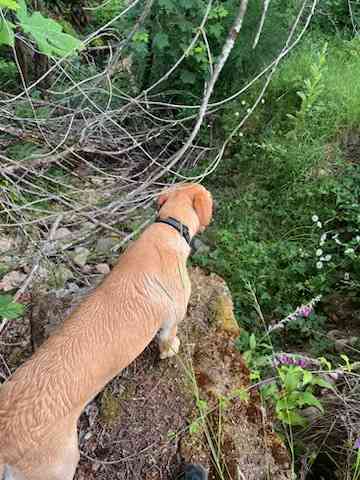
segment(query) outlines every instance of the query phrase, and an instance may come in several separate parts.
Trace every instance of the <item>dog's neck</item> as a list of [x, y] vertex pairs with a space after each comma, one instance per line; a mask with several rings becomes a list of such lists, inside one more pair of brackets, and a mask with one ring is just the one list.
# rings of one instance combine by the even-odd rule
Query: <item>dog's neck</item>
[[172, 204], [172, 202], [168, 202], [159, 210], [157, 219], [161, 220], [165, 220], [169, 218], [173, 218], [182, 225], [186, 226], [189, 232], [190, 240], [199, 232], [200, 225], [199, 224], [199, 220], [194, 210], [191, 205], [186, 203], [182, 203]]
[[158, 216], [154, 223], [162, 223], [168, 225], [174, 229], [185, 239], [189, 246], [191, 246], [191, 242], [192, 238], [188, 227], [176, 219], [172, 217], [164, 218], [160, 218]]

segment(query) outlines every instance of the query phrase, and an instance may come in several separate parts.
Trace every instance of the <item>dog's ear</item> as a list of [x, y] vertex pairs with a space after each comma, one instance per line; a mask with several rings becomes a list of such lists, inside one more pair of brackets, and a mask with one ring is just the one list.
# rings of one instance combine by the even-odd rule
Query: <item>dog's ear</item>
[[213, 210], [213, 203], [211, 195], [205, 188], [203, 188], [195, 194], [193, 201], [193, 206], [198, 216], [200, 224], [200, 232], [204, 231], [206, 227], [210, 224], [212, 218]]

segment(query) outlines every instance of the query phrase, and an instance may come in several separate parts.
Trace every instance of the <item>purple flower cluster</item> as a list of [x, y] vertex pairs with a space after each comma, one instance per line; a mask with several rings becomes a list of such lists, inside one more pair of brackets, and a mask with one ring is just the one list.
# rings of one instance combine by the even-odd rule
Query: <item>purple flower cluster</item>
[[304, 318], [308, 318], [314, 310], [312, 306], [306, 305], [305, 305], [298, 308], [295, 313], [299, 316], [303, 317]]
[[321, 296], [317, 296], [311, 300], [308, 304], [300, 306], [292, 313], [274, 325], [270, 326], [268, 329], [269, 333], [273, 331], [284, 327], [284, 325], [301, 317], [304, 318], [308, 318], [314, 310], [314, 306], [321, 300]]
[[360, 437], [358, 437], [355, 442], [354, 444], [354, 448], [356, 449], [360, 449]]
[[302, 368], [309, 368], [312, 366], [311, 361], [310, 361], [304, 357], [291, 355], [283, 353], [284, 354], [279, 354], [274, 357], [274, 359], [273, 363], [275, 367], [278, 367], [282, 365], [291, 365], [298, 366]]

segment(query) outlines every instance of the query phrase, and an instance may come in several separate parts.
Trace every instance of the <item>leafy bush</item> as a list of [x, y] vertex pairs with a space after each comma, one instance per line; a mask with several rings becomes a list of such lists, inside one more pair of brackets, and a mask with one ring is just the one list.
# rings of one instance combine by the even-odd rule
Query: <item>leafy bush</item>
[[39, 12], [29, 13], [27, 7], [25, 0], [0, 0], [0, 8], [7, 8], [15, 12], [16, 20], [16, 24], [2, 17], [0, 25], [0, 45], [15, 46], [15, 30], [17, 26], [21, 28], [23, 32], [29, 35], [36, 43], [40, 51], [46, 55], [51, 56], [65, 56], [81, 48], [81, 42], [76, 38], [63, 32], [60, 24], [50, 18], [46, 18]]
[[[214, 245], [214, 249], [209, 256], [199, 258], [199, 263], [224, 275], [232, 287], [239, 319], [242, 324], [252, 328], [257, 325], [257, 316], [247, 286], [250, 282], [267, 320], [283, 316], [310, 297], [337, 291], [356, 296], [360, 286], [360, 220], [358, 199], [360, 195], [360, 168], [356, 150], [349, 152], [344, 139], [348, 137], [344, 125], [351, 132], [352, 142], [360, 144], [360, 131], [355, 127], [360, 121], [359, 102], [353, 102], [358, 96], [360, 65], [351, 58], [357, 55], [359, 40], [345, 41], [336, 39], [325, 48], [325, 42], [316, 35], [312, 37], [281, 66], [266, 95], [264, 104], [260, 104], [258, 110], [233, 143], [226, 159], [217, 172], [217, 179], [210, 186], [220, 201], [215, 228], [208, 233], [209, 239]], [[222, 125], [227, 136], [258, 92], [254, 90], [224, 112]], [[322, 330], [324, 319], [318, 316], [313, 326], [308, 318], [305, 325], [295, 324], [293, 340], [300, 331], [302, 341], [312, 336], [311, 331]]]

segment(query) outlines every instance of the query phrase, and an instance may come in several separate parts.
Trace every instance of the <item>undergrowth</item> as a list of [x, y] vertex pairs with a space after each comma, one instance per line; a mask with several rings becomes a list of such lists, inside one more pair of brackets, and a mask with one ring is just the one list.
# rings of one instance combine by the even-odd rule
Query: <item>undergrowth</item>
[[[215, 223], [207, 235], [207, 241], [213, 248], [209, 254], [198, 256], [195, 262], [226, 277], [233, 293], [238, 321], [243, 329], [237, 345], [245, 356], [254, 383], [261, 383], [273, 378], [262, 393], [274, 408], [293, 456], [294, 470], [301, 471], [303, 461], [316, 471], [315, 466], [323, 451], [329, 452], [325, 439], [312, 459], [293, 439], [293, 429], [307, 423], [300, 413], [307, 405], [326, 413], [320, 402], [318, 380], [304, 363], [307, 355], [319, 362], [315, 371], [325, 369], [331, 361], [332, 369], [348, 369], [359, 356], [359, 340], [341, 350], [326, 333], [333, 328], [346, 329], [328, 313], [336, 298], [346, 299], [355, 311], [359, 308], [360, 272], [360, 159], [357, 153], [360, 146], [360, 103], [354, 99], [359, 98], [360, 56], [360, 38], [326, 37], [316, 29], [304, 42], [279, 68], [255, 114], [233, 141], [215, 178], [209, 180], [208, 184], [219, 204]], [[220, 127], [227, 136], [260, 92], [255, 89], [223, 112]], [[320, 303], [306, 315], [298, 315], [269, 335], [273, 325], [318, 295], [322, 296]], [[359, 464], [353, 440], [348, 442], [348, 459], [343, 478], [358, 478]], [[273, 362], [277, 352], [294, 353], [274, 369]], [[333, 470], [338, 458], [335, 454], [328, 462]], [[322, 389], [332, 387], [322, 382]]]

